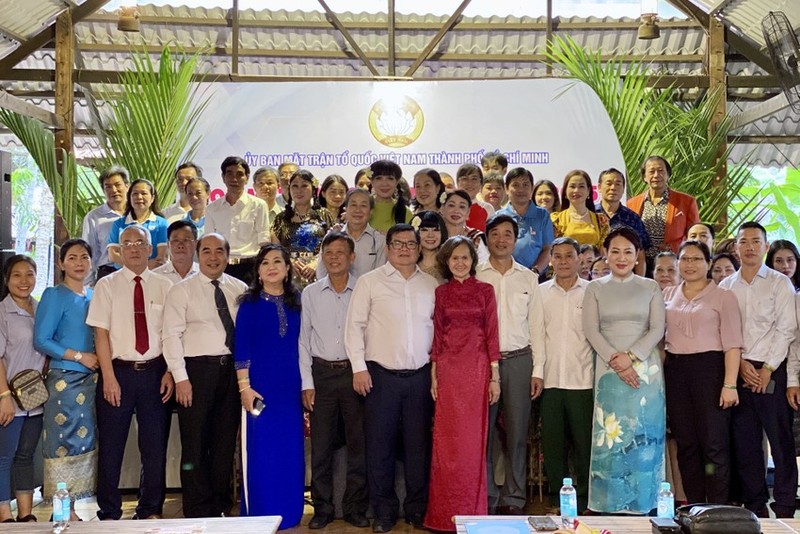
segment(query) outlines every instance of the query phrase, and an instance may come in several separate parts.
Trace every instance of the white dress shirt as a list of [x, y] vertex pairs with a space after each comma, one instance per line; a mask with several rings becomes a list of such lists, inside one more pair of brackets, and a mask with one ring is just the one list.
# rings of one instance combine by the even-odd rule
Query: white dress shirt
[[[225, 343], [226, 334], [219, 316], [214, 297], [215, 289], [210, 278], [199, 272], [172, 286], [167, 294], [163, 332], [163, 352], [170, 370], [176, 382], [188, 379], [184, 358], [198, 356], [231, 354]], [[235, 321], [238, 306], [237, 299], [247, 288], [246, 284], [237, 279], [223, 273], [219, 279], [221, 288], [225, 296], [232, 319]]]
[[584, 334], [582, 322], [583, 300], [586, 287], [590, 282], [579, 277], [574, 285], [566, 291], [552, 279], [540, 286], [543, 306], [545, 338], [544, 379], [544, 387], [574, 390], [592, 389], [594, 384], [593, 371], [593, 357], [592, 348]]
[[199, 266], [197, 262], [193, 262], [190, 270], [185, 277], [181, 277], [179, 273], [176, 270], [171, 260], [163, 265], [152, 270], [153, 272], [166, 277], [171, 280], [173, 284], [175, 284], [190, 276], [199, 272]]
[[354, 373], [367, 370], [366, 361], [373, 361], [385, 368], [395, 370], [412, 370], [421, 368], [430, 361], [430, 352], [433, 336], [433, 315], [437, 280], [417, 268], [415, 272], [408, 280], [389, 263], [358, 278], [347, 312], [345, 335], [345, 347]]
[[795, 308], [797, 316], [797, 321], [795, 333], [795, 338], [790, 346], [787, 362], [787, 387], [800, 387], [800, 292], [795, 295]]
[[191, 206], [185, 209], [180, 205], [180, 201], [176, 201], [175, 203], [166, 208], [162, 210], [162, 214], [167, 221], [171, 224], [171, 223], [181, 219], [185, 218], [186, 214], [191, 210]]
[[230, 205], [224, 196], [209, 204], [206, 209], [205, 218], [204, 234], [219, 233], [227, 239], [230, 245], [230, 258], [249, 258], [257, 255], [261, 244], [270, 243], [270, 229], [268, 225], [267, 206], [263, 200], [245, 192], [234, 205]]
[[778, 368], [786, 358], [797, 328], [797, 317], [795, 307], [795, 292], [789, 277], [762, 265], [750, 284], [742, 278], [740, 270], [720, 282], [719, 286], [733, 291], [737, 298], [742, 320], [744, 344], [742, 359], [763, 362], [774, 368]]
[[125, 267], [97, 281], [90, 304], [86, 320], [87, 325], [104, 329], [109, 331], [112, 359], [119, 359], [129, 361], [146, 361], [162, 355], [162, 346], [161, 342], [164, 305], [168, 291], [173, 284], [170, 280], [147, 269], [140, 275], [144, 298], [145, 313], [149, 338], [149, 347], [145, 354], [140, 354], [136, 349], [134, 305], [135, 273]]
[[348, 306], [355, 284], [355, 278], [349, 275], [345, 289], [339, 294], [331, 285], [327, 276], [307, 286], [302, 292], [302, 300], [301, 325], [298, 345], [302, 390], [315, 389], [312, 373], [312, 363], [314, 357], [330, 361], [347, 361], [344, 340], [345, 323]]
[[544, 343], [545, 337], [543, 315], [542, 299], [536, 275], [528, 269], [514, 261], [512, 268], [502, 274], [488, 261], [477, 266], [476, 279], [490, 284], [494, 287], [498, 311], [500, 349], [501, 353], [522, 349], [530, 345], [533, 359], [533, 377], [544, 378]]
[[[350, 269], [350, 274], [357, 278], [370, 271], [385, 264], [387, 260], [385, 252], [385, 236], [368, 224], [357, 240], [354, 237], [355, 251], [356, 257]], [[321, 258], [317, 267], [317, 278], [318, 280], [327, 275], [327, 271]], [[352, 237], [345, 224], [342, 229], [342, 232], [346, 233]]]

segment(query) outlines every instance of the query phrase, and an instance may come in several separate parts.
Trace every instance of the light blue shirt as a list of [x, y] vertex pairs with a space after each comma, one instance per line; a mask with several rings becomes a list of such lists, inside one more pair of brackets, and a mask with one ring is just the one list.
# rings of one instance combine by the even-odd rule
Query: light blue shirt
[[45, 289], [36, 311], [34, 330], [34, 345], [35, 349], [51, 358], [50, 368], [91, 373], [88, 368], [77, 362], [63, 359], [65, 351], [69, 349], [81, 352], [94, 352], [94, 340], [93, 329], [85, 324], [92, 292], [88, 287], [85, 295], [78, 295], [63, 284]]
[[105, 265], [110, 263], [107, 246], [109, 241], [109, 235], [113, 224], [116, 220], [121, 218], [120, 214], [112, 210], [107, 203], [104, 203], [87, 213], [83, 220], [82, 233], [82, 238], [91, 246], [92, 252], [92, 262], [95, 269], [101, 265]]
[[341, 293], [337, 293], [326, 276], [303, 289], [301, 300], [302, 306], [299, 342], [299, 355], [302, 390], [314, 389], [311, 367], [313, 357], [321, 358], [330, 361], [348, 361], [344, 343], [344, 333], [347, 310], [356, 278], [349, 274], [347, 285]]
[[[0, 302], [0, 356], [5, 368], [7, 381], [14, 377], [17, 373], [29, 369], [42, 370], [45, 362], [45, 357], [33, 348], [33, 331], [34, 319], [27, 311], [19, 307], [10, 295]], [[41, 407], [28, 412], [24, 411], [15, 405], [16, 412], [14, 416], [35, 415], [42, 413]], [[32, 299], [34, 314], [38, 303]]]
[[513, 257], [518, 263], [529, 269], [533, 267], [544, 247], [551, 245], [554, 240], [554, 232], [549, 213], [544, 209], [537, 206], [531, 201], [525, 215], [518, 215], [510, 203], [497, 212], [513, 216], [519, 227], [519, 231]]
[[[148, 230], [151, 236], [152, 251], [149, 259], [155, 259], [157, 255], [157, 250], [159, 246], [166, 247], [168, 239], [167, 234], [168, 224], [166, 218], [151, 213], [148, 219], [144, 221], [141, 225]], [[128, 227], [136, 224], [136, 220], [130, 215], [124, 218], [120, 218], [113, 222], [108, 237], [108, 245], [120, 245], [119, 239], [123, 230]]]

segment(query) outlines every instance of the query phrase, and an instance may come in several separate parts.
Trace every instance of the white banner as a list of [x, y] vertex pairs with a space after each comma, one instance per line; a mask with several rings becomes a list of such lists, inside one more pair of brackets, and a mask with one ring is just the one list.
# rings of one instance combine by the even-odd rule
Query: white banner
[[599, 99], [588, 86], [563, 79], [532, 80], [474, 81], [232, 83], [209, 84], [207, 89], [214, 99], [198, 125], [204, 136], [195, 159], [212, 185], [212, 200], [223, 194], [219, 165], [226, 156], [237, 155], [248, 161], [252, 172], [263, 166], [276, 167], [287, 159], [312, 172], [320, 183], [330, 174], [341, 174], [352, 186], [356, 172], [379, 158], [398, 162], [410, 183], [415, 172], [427, 166], [454, 175], [460, 163], [480, 163], [485, 151], [500, 150], [509, 158], [509, 168], [520, 166], [528, 168], [537, 180], [546, 178], [560, 186], [566, 173], [573, 169], [585, 169], [595, 182], [601, 170], [613, 166], [625, 172], [620, 146], [610, 121]]

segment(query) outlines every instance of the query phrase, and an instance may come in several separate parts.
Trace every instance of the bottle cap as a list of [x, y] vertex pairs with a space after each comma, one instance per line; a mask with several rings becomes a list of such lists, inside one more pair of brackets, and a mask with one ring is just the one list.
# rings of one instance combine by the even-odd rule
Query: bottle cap
[[58, 491], [63, 489], [66, 490], [67, 488], [67, 486], [65, 482], [59, 482], [56, 487]]
[[563, 480], [563, 485], [565, 485], [565, 486], [569, 485], [571, 486], [573, 482], [571, 477], [565, 477]]
[[669, 491], [671, 488], [671, 486], [669, 482], [661, 482], [660, 486], [660, 490], [663, 491]]

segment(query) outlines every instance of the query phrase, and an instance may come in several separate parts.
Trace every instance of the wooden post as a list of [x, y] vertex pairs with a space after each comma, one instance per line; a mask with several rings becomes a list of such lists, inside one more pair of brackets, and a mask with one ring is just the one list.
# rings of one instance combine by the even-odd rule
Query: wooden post
[[[725, 117], [726, 113], [727, 93], [727, 82], [725, 68], [725, 31], [722, 23], [713, 16], [708, 18], [707, 68], [709, 79], [709, 95], [717, 97], [717, 104], [709, 128], [709, 134], [713, 134]], [[727, 163], [723, 162], [722, 166], [712, 182], [712, 187], [719, 189], [727, 186], [726, 176], [727, 172]], [[723, 214], [721, 220], [708, 222], [717, 223], [721, 228], [727, 221], [727, 215]], [[718, 158], [724, 157], [727, 146], [723, 143], [718, 154]]]
[[[65, 153], [71, 153], [73, 149], [74, 129], [74, 100], [73, 81], [74, 47], [72, 13], [68, 10], [58, 16], [56, 21], [55, 46], [55, 114], [63, 120], [63, 126], [55, 131], [56, 155], [56, 160], [60, 169], [63, 162]], [[58, 246], [65, 242], [69, 237], [61, 216], [56, 209], [54, 220], [54, 244]], [[56, 269], [55, 281], [59, 282], [60, 270]]]

